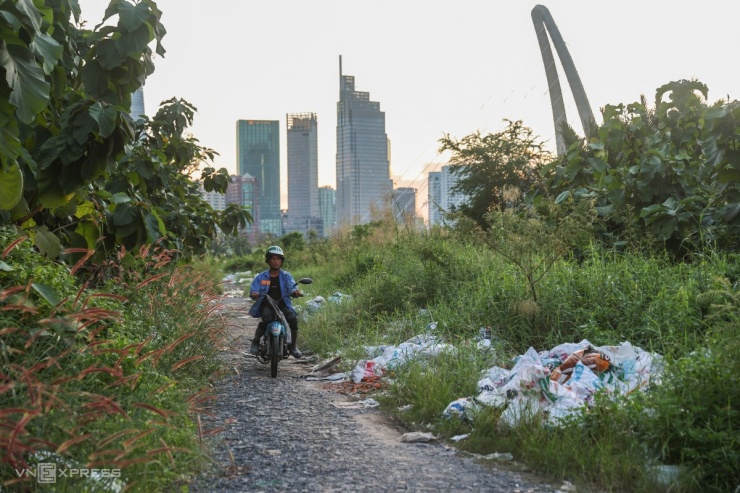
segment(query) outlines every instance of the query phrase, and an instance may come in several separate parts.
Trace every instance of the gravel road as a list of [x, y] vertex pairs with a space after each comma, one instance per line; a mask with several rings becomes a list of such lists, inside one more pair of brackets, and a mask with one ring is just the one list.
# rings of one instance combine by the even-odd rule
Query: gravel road
[[228, 320], [233, 346], [222, 354], [228, 373], [215, 384], [217, 399], [212, 405], [211, 414], [200, 416], [204, 430], [223, 429], [211, 437], [215, 464], [212, 474], [199, 477], [189, 485], [190, 492], [269, 492], [292, 491], [317, 492], [375, 492], [398, 491], [431, 492], [533, 492], [574, 491], [567, 486], [555, 486], [528, 473], [514, 463], [486, 460], [462, 453], [442, 442], [408, 443], [400, 441], [404, 431], [395, 426], [377, 408], [360, 406], [357, 398], [340, 393], [325, 381], [308, 381], [300, 376], [309, 373], [316, 361], [287, 359], [281, 362], [277, 379], [270, 378], [269, 368], [246, 353], [257, 321], [247, 316], [249, 301], [233, 295], [228, 285], [220, 314]]

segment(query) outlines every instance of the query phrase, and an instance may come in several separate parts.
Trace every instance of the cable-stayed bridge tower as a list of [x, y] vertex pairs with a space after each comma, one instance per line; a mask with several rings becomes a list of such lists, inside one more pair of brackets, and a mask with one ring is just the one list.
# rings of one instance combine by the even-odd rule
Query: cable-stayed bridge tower
[[575, 101], [585, 136], [590, 136], [596, 127], [595, 120], [584, 89], [574, 63], [557, 26], [548, 9], [542, 5], [538, 5], [533, 8], [531, 15], [538, 40], [547, 78], [555, 129], [557, 151], [559, 156], [566, 152], [566, 145], [563, 134], [567, 120], [558, 73], [549, 39], [551, 39], [559, 58]]

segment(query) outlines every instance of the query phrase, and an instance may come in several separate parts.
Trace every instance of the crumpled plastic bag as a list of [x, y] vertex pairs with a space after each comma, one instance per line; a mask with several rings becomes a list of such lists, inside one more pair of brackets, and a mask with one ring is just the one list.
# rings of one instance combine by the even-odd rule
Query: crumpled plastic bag
[[515, 426], [523, 420], [533, 418], [538, 414], [553, 425], [575, 413], [585, 405], [592, 405], [594, 393], [602, 390], [615, 393], [626, 394], [643, 387], [651, 381], [659, 381], [663, 365], [661, 356], [633, 347], [628, 341], [616, 346], [594, 347], [588, 340], [577, 343], [560, 344], [548, 351], [537, 352], [531, 347], [523, 354], [517, 357], [511, 370], [493, 367], [483, 372], [477, 384], [478, 394], [467, 401], [455, 400], [445, 411], [446, 415], [454, 415], [456, 407], [466, 420], [472, 420], [472, 415], [460, 402], [467, 402], [503, 409], [500, 424]]
[[577, 350], [572, 353], [558, 366], [553, 369], [550, 378], [561, 383], [566, 383], [571, 377], [578, 364], [588, 367], [593, 372], [599, 374], [604, 372], [610, 369], [611, 364], [609, 355], [590, 346], [586, 348]]
[[479, 407], [477, 403], [473, 401], [473, 399], [465, 397], [466, 398], [459, 398], [449, 404], [448, 405], [443, 412], [443, 417], [448, 418], [456, 417], [462, 420], [472, 422], [475, 414]]
[[338, 303], [351, 299], [351, 295], [346, 295], [340, 292], [335, 292], [335, 293], [330, 296], [329, 295], [328, 301], [335, 303]]
[[502, 414], [499, 423], [510, 427], [515, 427], [523, 421], [530, 421], [536, 419], [540, 414], [542, 406], [538, 400], [519, 395], [510, 402]]
[[379, 377], [384, 375], [385, 369], [375, 361], [371, 360], [360, 360], [351, 372], [351, 378], [354, 383], [359, 383], [364, 380], [367, 380], [373, 377]]
[[306, 302], [304, 306], [308, 313], [313, 313], [321, 308], [321, 306], [327, 301], [321, 296], [317, 296], [312, 299]]

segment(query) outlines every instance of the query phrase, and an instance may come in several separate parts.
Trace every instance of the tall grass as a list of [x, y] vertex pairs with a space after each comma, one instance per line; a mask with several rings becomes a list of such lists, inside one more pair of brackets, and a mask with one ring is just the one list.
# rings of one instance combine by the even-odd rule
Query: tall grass
[[[538, 296], [533, 300], [531, 279], [520, 268], [472, 236], [451, 235], [443, 230], [411, 234], [380, 223], [363, 226], [361, 235], [347, 230], [322, 246], [322, 253], [306, 270], [315, 280], [310, 293], [326, 297], [338, 290], [352, 298], [312, 314], [301, 335], [303, 343], [322, 354], [344, 354], [347, 367], [366, 356], [364, 345], [398, 344], [422, 332], [430, 321], [437, 322], [436, 334], [456, 348], [455, 357], [441, 356], [429, 361], [416, 361], [393, 370], [393, 382], [382, 401], [412, 427], [429, 426], [446, 436], [470, 429], [469, 449], [481, 451], [511, 451], [520, 460], [553, 477], [578, 481], [611, 491], [732, 491], [739, 482], [740, 397], [731, 375], [737, 375], [737, 319], [738, 257], [716, 253], [697, 257], [690, 263], [676, 263], [664, 257], [609, 252], [594, 246], [584, 248], [578, 258], [563, 257], [553, 263], [534, 287]], [[497, 410], [490, 410], [472, 425], [442, 419], [442, 411], [454, 399], [473, 395], [481, 371], [493, 365], [506, 366], [530, 346], [540, 351], [565, 342], [578, 342], [585, 338], [597, 346], [627, 342], [664, 355], [667, 366], [663, 384], [618, 402], [606, 398], [562, 428], [554, 429], [535, 424], [506, 430], [497, 427]], [[481, 355], [473, 341], [481, 326], [492, 326], [495, 341], [493, 354]], [[664, 484], [656, 479], [654, 465], [677, 466], [682, 474], [680, 483]]]
[[189, 268], [169, 265], [170, 256], [163, 250], [143, 250], [137, 255], [122, 252], [113, 280], [103, 289], [93, 290], [79, 284], [66, 267], [43, 260], [26, 242], [2, 231], [2, 257], [0, 307], [0, 481], [3, 486], [30, 491], [37, 487], [35, 479], [18, 473], [40, 462], [54, 462], [58, 468], [91, 468], [120, 470], [120, 479], [96, 480], [60, 477], [55, 486], [56, 491], [110, 491], [124, 486], [137, 491], [158, 491], [175, 480], [188, 477], [207, 464], [207, 451], [201, 447], [200, 438], [209, 431], [197, 428], [197, 416], [209, 398], [208, 379], [218, 367], [217, 350], [225, 326], [213, 315], [215, 295], [213, 277]]

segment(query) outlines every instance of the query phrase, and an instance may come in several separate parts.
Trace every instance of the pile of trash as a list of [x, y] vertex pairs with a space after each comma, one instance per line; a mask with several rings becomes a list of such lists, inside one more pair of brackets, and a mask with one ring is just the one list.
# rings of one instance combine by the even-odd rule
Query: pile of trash
[[592, 404], [594, 395], [598, 390], [618, 394], [626, 394], [645, 387], [649, 383], [659, 381], [662, 368], [662, 356], [644, 351], [628, 342], [624, 342], [617, 346], [606, 346], [594, 347], [587, 339], [577, 343], [560, 344], [548, 351], [536, 352], [531, 346], [526, 353], [515, 358], [515, 365], [509, 370], [496, 366], [484, 371], [477, 385], [478, 394], [473, 397], [460, 398], [449, 404], [443, 413], [445, 417], [455, 417], [472, 422], [477, 411], [486, 406], [504, 409], [500, 419], [501, 424], [515, 426], [522, 421], [541, 415], [549, 423], [555, 425], [584, 406]]
[[[455, 348], [451, 345], [443, 342], [430, 332], [435, 328], [436, 323], [428, 324], [426, 333], [417, 335], [398, 345], [366, 346], [364, 348], [369, 358], [359, 360], [351, 371], [338, 373], [329, 373], [325, 372], [321, 374], [314, 373], [304, 376], [309, 380], [328, 380], [339, 381], [351, 379], [356, 385], [363, 381], [376, 380], [385, 375], [387, 371], [414, 359], [435, 356], [443, 352], [450, 351], [454, 352]], [[331, 361], [338, 361], [342, 357], [338, 357]]]
[[359, 361], [351, 372], [351, 379], [356, 383], [375, 376], [383, 376], [388, 370], [407, 362], [415, 358], [427, 356], [434, 356], [447, 351], [455, 351], [454, 346], [442, 342], [438, 337], [427, 332], [414, 337], [397, 346], [370, 346], [364, 347], [370, 356], [378, 355], [370, 359], [364, 359]]

